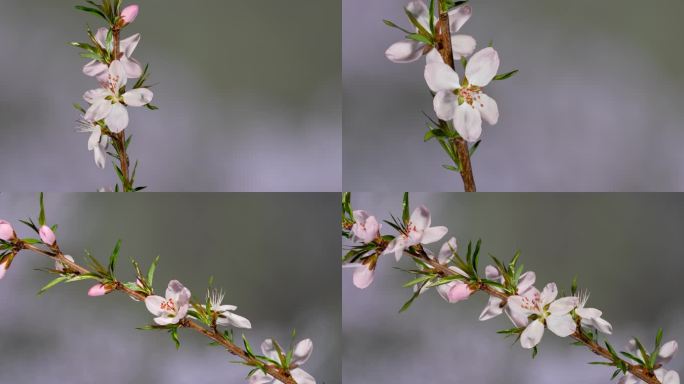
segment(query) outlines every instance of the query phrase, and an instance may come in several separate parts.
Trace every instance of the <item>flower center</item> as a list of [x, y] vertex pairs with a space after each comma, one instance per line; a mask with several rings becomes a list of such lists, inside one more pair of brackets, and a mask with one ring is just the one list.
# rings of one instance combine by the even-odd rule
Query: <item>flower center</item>
[[482, 106], [480, 99], [480, 95], [482, 91], [480, 87], [472, 85], [468, 85], [460, 88], [455, 91], [456, 95], [459, 96], [459, 100], [460, 104], [464, 103], [468, 103], [469, 105], [473, 106], [478, 103]]
[[160, 307], [162, 308], [160, 309], [170, 312], [176, 312], [176, 306], [173, 299], [171, 298], [169, 298], [169, 299], [163, 302], [162, 303]]

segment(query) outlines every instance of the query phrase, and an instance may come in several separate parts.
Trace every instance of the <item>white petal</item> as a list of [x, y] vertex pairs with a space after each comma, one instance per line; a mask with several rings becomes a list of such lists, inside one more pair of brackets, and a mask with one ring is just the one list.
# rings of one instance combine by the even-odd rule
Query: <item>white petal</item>
[[618, 384], [637, 384], [641, 383], [641, 381], [630, 373], [626, 373], [624, 377], [619, 380]]
[[558, 315], [562, 315], [568, 313], [574, 309], [578, 304], [577, 298], [573, 296], [565, 297], [554, 301], [550, 304], [548, 311], [552, 314]]
[[431, 227], [424, 230], [423, 235], [421, 242], [423, 244], [430, 244], [438, 241], [442, 239], [448, 232], [448, 228], [444, 226], [439, 226], [435, 227]]
[[442, 57], [438, 50], [434, 49], [432, 49], [427, 53], [426, 58], [426, 64], [435, 63], [440, 63], [444, 64], [443, 58]]
[[220, 305], [220, 306], [216, 308], [212, 308], [216, 311], [219, 312], [233, 311], [237, 309], [238, 307], [234, 305]]
[[98, 145], [93, 149], [94, 155], [94, 160], [96, 164], [96, 166], [100, 168], [101, 169], [105, 169], [106, 161], [105, 151]]
[[592, 321], [594, 328], [605, 334], [612, 334], [612, 326], [610, 323], [603, 319], [599, 317], [600, 318], [594, 318]]
[[109, 32], [109, 29], [102, 27], [98, 29], [94, 35], [95, 39], [102, 48], [106, 48], [106, 42], [107, 36]]
[[261, 348], [263, 355], [275, 361], [280, 361], [280, 358], [278, 353], [275, 347], [274, 343], [272, 339], [267, 339], [261, 344]]
[[466, 67], [466, 77], [470, 84], [483, 87], [489, 84], [496, 75], [499, 68], [500, 62], [498, 54], [493, 48], [489, 47], [479, 51], [471, 57]]
[[[497, 268], [492, 265], [487, 265], [485, 269], [485, 275], [487, 279], [492, 280], [496, 280], [500, 278], [501, 276], [500, 272]], [[519, 284], [520, 286], [520, 281]]]
[[143, 72], [143, 68], [139, 61], [135, 60], [137, 59], [122, 57], [121, 62], [126, 72], [128, 78], [135, 79], [141, 77]]
[[300, 366], [306, 363], [309, 359], [312, 353], [313, 349], [313, 344], [311, 339], [306, 339], [299, 342], [294, 348], [293, 353], [292, 364]]
[[479, 111], [482, 117], [488, 124], [493, 125], [497, 124], [499, 117], [499, 113], [498, 106], [495, 100], [484, 93], [480, 93], [473, 101], [475, 106]]
[[526, 291], [529, 288], [534, 285], [534, 284], [536, 280], [536, 276], [535, 272], [531, 271], [530, 271], [523, 273], [518, 280], [517, 288], [519, 293]]
[[454, 252], [458, 251], [457, 250], [457, 242], [455, 237], [451, 237], [448, 241], [443, 244], [438, 255], [437, 259], [440, 264], [447, 264], [454, 256]]
[[101, 131], [98, 126], [91, 134], [89, 137], [88, 142], [88, 150], [91, 151], [95, 149], [95, 147], [100, 147]]
[[601, 317], [602, 313], [600, 310], [593, 308], [577, 308], [576, 311], [577, 315], [584, 319], [592, 319]]
[[130, 58], [137, 46], [142, 36], [138, 33], [120, 41], [120, 48], [121, 52], [126, 56], [124, 57]]
[[413, 224], [418, 231], [422, 231], [430, 226], [431, 222], [431, 215], [429, 209], [423, 205], [421, 205], [413, 211], [410, 217], [410, 223]]
[[480, 113], [473, 107], [467, 103], [463, 103], [457, 108], [454, 120], [454, 127], [463, 139], [469, 142], [476, 142], [480, 137], [482, 133], [482, 122]]
[[111, 106], [111, 111], [105, 119], [105, 123], [112, 132], [118, 133], [124, 130], [128, 126], [129, 122], [129, 116], [127, 110], [124, 106], [119, 103], [117, 103]]
[[180, 319], [177, 317], [156, 317], [155, 319], [154, 317], [154, 322], [159, 325], [163, 325], [176, 324]]
[[266, 374], [261, 371], [258, 371], [249, 377], [249, 384], [268, 384], [273, 383], [274, 379], [272, 376]]
[[145, 304], [149, 312], [156, 316], [160, 316], [165, 312], [161, 308], [161, 304], [166, 300], [159, 296], [153, 295], [145, 298]]
[[109, 100], [101, 99], [96, 101], [89, 107], [84, 116], [84, 119], [90, 122], [95, 122], [103, 119], [107, 117], [111, 112], [113, 108], [112, 104]]
[[545, 287], [541, 293], [540, 298], [540, 302], [545, 306], [549, 304], [554, 301], [557, 296], [558, 292], [557, 287], [555, 283], [550, 283], [545, 286]]
[[662, 381], [662, 384], [680, 384], [680, 379], [678, 373], [675, 371], [668, 371], [665, 375]]
[[449, 301], [449, 297], [448, 296], [449, 292], [454, 285], [454, 283], [449, 283], [447, 284], [443, 284], [436, 287], [436, 291], [437, 291], [441, 298], [448, 302]]
[[84, 93], [83, 98], [85, 101], [91, 104], [102, 100], [111, 95], [111, 92], [103, 88], [99, 88], [91, 90], [90, 90]]
[[251, 329], [251, 322], [247, 319], [246, 318], [233, 313], [227, 312], [223, 313], [223, 314], [228, 320], [230, 324], [231, 325], [238, 328], [249, 329]]
[[503, 308], [501, 306], [502, 300], [494, 296], [490, 296], [487, 305], [482, 312], [479, 317], [479, 321], [485, 321], [493, 318], [499, 316], [503, 312]]
[[146, 88], [138, 88], [127, 92], [122, 96], [126, 104], [133, 107], [141, 107], [148, 104], [152, 101], [153, 97], [153, 92]]
[[662, 364], [669, 363], [672, 358], [678, 350], [678, 344], [674, 339], [662, 345], [658, 354], [657, 361]]
[[535, 320], [527, 326], [525, 330], [522, 333], [520, 338], [521, 346], [526, 349], [530, 349], [537, 345], [541, 341], [544, 331], [544, 326], [539, 320]]
[[392, 45], [386, 50], [385, 55], [390, 61], [397, 63], [409, 63], [418, 60], [422, 55], [425, 48], [425, 44], [412, 40], [403, 40]]
[[439, 119], [447, 121], [452, 120], [455, 118], [458, 105], [458, 96], [451, 91], [440, 91], [435, 94], [433, 101], [434, 110]]
[[291, 371], [292, 376], [298, 384], [316, 384], [315, 378], [309, 374], [305, 371], [299, 368], [296, 368]]
[[374, 277], [374, 270], [369, 269], [367, 266], [363, 265], [356, 268], [353, 275], [353, 283], [357, 288], [364, 289], [368, 287], [372, 284]]
[[407, 5], [406, 10], [410, 13], [417, 19], [428, 19], [429, 15], [429, 10], [425, 2], [420, 0], [415, 0], [417, 1], [412, 1]]
[[109, 74], [110, 78], [115, 82], [117, 93], [119, 88], [126, 84], [127, 80], [127, 77], [125, 69], [119, 60], [114, 60], [110, 65], [109, 70]]
[[99, 78], [108, 73], [108, 66], [105, 64], [95, 60], [93, 60], [86, 64], [83, 68], [83, 73], [88, 76]]
[[507, 301], [507, 305], [510, 310], [515, 314], [519, 314], [525, 318], [533, 313], [531, 310], [523, 306], [524, 298], [518, 295], [514, 295], [509, 297]]
[[424, 73], [424, 76], [429, 88], [434, 92], [445, 91], [451, 91], [460, 88], [460, 80], [458, 75], [454, 70], [454, 69], [442, 62], [431, 62], [426, 65]]
[[452, 41], [452, 49], [453, 55], [455, 60], [459, 60], [464, 57], [472, 55], [475, 50], [477, 45], [476, 40], [472, 37], [468, 35], [454, 35], [451, 37]]
[[576, 324], [570, 314], [565, 314], [563, 315], [551, 315], [546, 318], [546, 324], [550, 331], [561, 337], [566, 337], [572, 334], [576, 331]]
[[452, 9], [449, 13], [449, 18], [450, 30], [452, 34], [458, 32], [462, 27], [470, 18], [472, 15], [472, 8], [468, 5], [463, 5]]

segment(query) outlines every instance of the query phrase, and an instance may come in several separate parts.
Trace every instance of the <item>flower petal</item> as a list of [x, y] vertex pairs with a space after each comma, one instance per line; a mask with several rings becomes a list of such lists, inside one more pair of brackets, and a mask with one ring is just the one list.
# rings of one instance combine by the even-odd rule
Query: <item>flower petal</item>
[[228, 319], [230, 325], [231, 325], [238, 328], [247, 329], [251, 329], [251, 322], [246, 318], [230, 312], [224, 312], [223, 315], [224, 316]]
[[488, 124], [493, 125], [497, 124], [499, 117], [499, 113], [498, 106], [495, 100], [484, 93], [480, 93], [474, 100], [474, 105], [479, 111], [482, 117]]
[[84, 120], [91, 122], [96, 122], [105, 118], [111, 113], [113, 106], [109, 100], [101, 99], [97, 100], [89, 107], [84, 116]]
[[[485, 269], [485, 275], [487, 279], [492, 280], [498, 280], [501, 276], [501, 274], [498, 268], [497, 268], [492, 265], [487, 265]], [[520, 281], [518, 285], [519, 287], [520, 285]], [[521, 278], [522, 280], [522, 276], [521, 274]]]
[[489, 84], [496, 75], [500, 64], [500, 60], [497, 52], [493, 48], [488, 47], [474, 54], [470, 59], [466, 67], [466, 77], [470, 84], [483, 87]]
[[452, 35], [452, 49], [453, 55], [455, 60], [459, 60], [464, 57], [472, 55], [475, 50], [477, 45], [476, 40], [472, 36], [466, 35]]
[[100, 78], [108, 72], [108, 66], [105, 64], [95, 60], [92, 60], [83, 67], [83, 73], [87, 76], [95, 77]]
[[158, 317], [154, 318], [154, 322], [159, 325], [164, 325], [175, 324], [179, 322], [180, 318], [176, 317], [168, 317], [162, 316], [164, 317]]
[[112, 105], [109, 114], [105, 118], [105, 122], [109, 129], [114, 133], [118, 133], [126, 129], [129, 123], [129, 116], [126, 108], [122, 104], [118, 103]]
[[669, 363], [678, 350], [678, 344], [674, 339], [662, 345], [658, 354], [657, 361], [662, 364]]
[[297, 383], [298, 384], [316, 384], [315, 378], [300, 368], [296, 368], [291, 371], [292, 378], [293, 377]]
[[444, 62], [442, 57], [438, 50], [434, 49], [430, 49], [426, 56], [426, 64], [435, 63], [440, 63], [444, 64]]
[[424, 72], [424, 76], [428, 86], [433, 92], [448, 91], [452, 91], [460, 88], [460, 80], [458, 75], [453, 68], [441, 62], [431, 62], [426, 65]]
[[558, 292], [557, 287], [555, 283], [550, 283], [546, 285], [541, 293], [540, 298], [540, 302], [545, 306], [549, 304], [554, 301], [557, 296]]
[[554, 301], [550, 304], [548, 311], [552, 314], [558, 315], [562, 315], [568, 313], [574, 309], [578, 304], [577, 298], [573, 296], [565, 297]]
[[680, 379], [678, 373], [675, 371], [668, 371], [664, 376], [663, 381], [662, 379], [662, 384], [680, 384]]
[[454, 256], [454, 254], [457, 250], [457, 242], [455, 237], [451, 237], [448, 241], [443, 244], [437, 257], [437, 261], [441, 264], [447, 264]]
[[90, 90], [84, 93], [83, 98], [85, 101], [91, 104], [104, 100], [106, 97], [111, 95], [111, 93], [107, 90], [103, 88], [99, 88], [91, 90]]
[[576, 324], [570, 314], [558, 315], [552, 314], [546, 318], [546, 324], [550, 331], [551, 331], [560, 337], [566, 337], [572, 334], [576, 331]]
[[141, 77], [144, 71], [142, 66], [140, 62], [135, 59], [123, 57], [121, 60], [122, 65], [123, 65], [126, 72], [128, 78], [132, 79], [136, 79]]
[[416, 0], [410, 2], [405, 9], [417, 19], [421, 19], [428, 20], [429, 16], [429, 10], [425, 2], [420, 0]]
[[261, 371], [258, 371], [249, 377], [249, 384], [269, 384], [274, 382], [274, 378], [271, 376], [266, 374]]
[[159, 296], [153, 295], [145, 298], [145, 304], [149, 312], [156, 316], [160, 316], [166, 312], [160, 308], [165, 299]]
[[424, 230], [423, 235], [421, 242], [423, 244], [430, 244], [438, 241], [442, 239], [448, 232], [448, 228], [444, 226], [439, 226], [435, 227], [431, 227]]
[[543, 336], [544, 330], [544, 325], [539, 320], [535, 320], [527, 326], [525, 330], [522, 333], [520, 338], [521, 346], [526, 349], [530, 349], [537, 345], [541, 340]]
[[576, 311], [577, 315], [584, 319], [592, 319], [601, 317], [602, 313], [600, 310], [593, 308], [577, 308]]
[[600, 318], [596, 318], [592, 319], [592, 326], [601, 332], [605, 334], [612, 334], [612, 326], [610, 323], [603, 319], [599, 317]]
[[426, 206], [422, 205], [413, 211], [410, 217], [410, 222], [418, 231], [422, 231], [430, 226], [431, 222], [431, 215], [429, 210]]
[[458, 105], [458, 97], [451, 91], [440, 91], [435, 94], [433, 101], [433, 107], [435, 112], [439, 119], [447, 121], [452, 120], [455, 118]]
[[507, 307], [511, 310], [513, 314], [519, 314], [523, 317], [527, 318], [530, 315], [535, 313], [522, 304], [525, 302], [523, 297], [518, 295], [514, 295], [509, 297], [507, 301]]
[[469, 142], [476, 142], [480, 137], [482, 133], [482, 122], [480, 113], [473, 107], [467, 103], [463, 103], [457, 108], [454, 120], [454, 127], [463, 139]]
[[452, 34], [458, 32], [462, 27], [470, 18], [472, 15], [472, 10], [471, 6], [467, 5], [462, 5], [451, 10], [448, 14], [449, 17], [450, 31]]
[[120, 41], [120, 51], [126, 56], [124, 57], [130, 58], [135, 50], [141, 38], [140, 32], [136, 34], [131, 36], [127, 38]]
[[517, 287], [519, 293], [521, 293], [533, 286], [536, 280], [536, 276], [535, 272], [531, 271], [529, 271], [524, 273], [519, 277]]
[[261, 344], [261, 348], [263, 355], [275, 361], [280, 361], [280, 357], [275, 347], [274, 341], [271, 339], [267, 339]]
[[300, 366], [306, 363], [309, 359], [312, 353], [313, 349], [313, 343], [311, 339], [306, 339], [299, 342], [295, 347], [293, 351], [292, 364]]
[[455, 303], [463, 301], [469, 298], [474, 291], [465, 283], [458, 281], [454, 283], [454, 284], [449, 291], [448, 296], [448, 301], [451, 303]]
[[105, 169], [106, 164], [106, 160], [105, 151], [98, 145], [93, 148], [94, 156], [94, 160], [95, 162], [97, 167], [101, 169]]
[[107, 36], [109, 32], [109, 29], [102, 27], [98, 29], [94, 35], [95, 39], [99, 45], [103, 48], [106, 48], [106, 42]]
[[125, 102], [128, 106], [137, 107], [141, 107], [148, 104], [152, 101], [153, 97], [153, 92], [146, 88], [138, 88], [127, 92], [122, 96]]
[[119, 60], [115, 60], [110, 64], [109, 69], [109, 75], [110, 79], [115, 86], [117, 94], [118, 93], [118, 89], [125, 85], [128, 79], [127, 78], [126, 72], [124, 67]]
[[374, 277], [374, 270], [369, 269], [366, 265], [362, 265], [357, 267], [353, 275], [353, 283], [357, 288], [364, 289], [368, 287], [372, 284]]
[[496, 317], [503, 313], [503, 309], [501, 305], [502, 300], [494, 296], [490, 296], [487, 305], [482, 312], [479, 317], [479, 321], [485, 321]]
[[416, 61], [422, 56], [425, 49], [425, 44], [412, 40], [404, 40], [393, 44], [386, 50], [385, 55], [387, 59], [395, 63], [408, 63]]

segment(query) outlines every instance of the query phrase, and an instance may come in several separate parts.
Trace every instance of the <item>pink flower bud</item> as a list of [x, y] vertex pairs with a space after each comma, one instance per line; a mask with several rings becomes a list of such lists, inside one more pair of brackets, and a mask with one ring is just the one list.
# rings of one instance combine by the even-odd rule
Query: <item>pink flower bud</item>
[[10, 241], [14, 239], [15, 235], [14, 230], [10, 223], [4, 220], [0, 220], [0, 239], [4, 241]]
[[54, 245], [56, 242], [56, 237], [54, 233], [51, 228], [45, 225], [39, 229], [39, 233], [40, 237], [43, 242], [44, 243], [48, 245]]
[[121, 18], [124, 24], [130, 24], [134, 22], [139, 12], [139, 6], [137, 5], [130, 5], [123, 9], [121, 13]]
[[90, 288], [88, 292], [88, 296], [95, 297], [103, 296], [108, 293], [109, 293], [110, 290], [105, 287], [104, 285], [100, 284], [96, 284]]
[[448, 301], [451, 303], [456, 303], [468, 299], [473, 292], [473, 290], [466, 284], [461, 282], [457, 282], [448, 292]]

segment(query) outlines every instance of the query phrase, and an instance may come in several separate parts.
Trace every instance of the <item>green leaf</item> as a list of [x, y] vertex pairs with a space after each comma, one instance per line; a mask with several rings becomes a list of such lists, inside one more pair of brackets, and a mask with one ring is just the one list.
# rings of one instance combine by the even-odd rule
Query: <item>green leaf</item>
[[[427, 36], [432, 36], [430, 32], [425, 29], [425, 28], [417, 19], [408, 9], [409, 8], [405, 8], [405, 13], [409, 19], [411, 23], [412, 24], [416, 27], [419, 32], [419, 34], [426, 38], [430, 45], [432, 43], [431, 39]], [[409, 36], [413, 35], [414, 34], [410, 34]]]
[[40, 194], [40, 207], [39, 220], [39, 224], [41, 227], [45, 225], [46, 220], [45, 218], [44, 199], [44, 195], [42, 191]]
[[411, 34], [412, 32], [399, 26], [393, 22], [389, 20], [383, 20], [384, 24], [390, 27], [395, 28], [407, 34]]
[[37, 295], [41, 295], [48, 290], [53, 287], [69, 279], [69, 277], [65, 276], [61, 276], [51, 281], [42, 288], [40, 290]]
[[152, 288], [154, 277], [154, 276], [158, 262], [160, 257], [158, 255], [153, 261], [148, 271], [147, 276], [147, 282], [150, 288], [151, 286]]
[[428, 275], [426, 276], [422, 276], [418, 278], [412, 280], [404, 284], [404, 288], [412, 287], [413, 286], [420, 283], [426, 282], [434, 278], [436, 276], [432, 275]]
[[110, 257], [109, 264], [109, 271], [112, 275], [114, 272], [116, 263], [118, 258], [121, 245], [121, 240], [118, 240], [112, 253]]
[[416, 290], [410, 299], [403, 305], [399, 311], [399, 313], [401, 313], [409, 309], [412, 304], [417, 298], [420, 294], [422, 289], [425, 285], [425, 283], [422, 283]]
[[433, 45], [434, 43], [431, 39], [421, 34], [415, 33], [410, 34], [406, 35], [406, 38], [412, 40], [423, 43], [429, 45]]
[[429, 22], [430, 32], [434, 34], [435, 28], [435, 23], [434, 25], [435, 17], [435, 5], [434, 0], [430, 0], [429, 9]]
[[444, 164], [446, 165], [442, 165], [442, 167], [448, 170], [453, 171], [459, 173], [457, 172], [461, 172], [460, 171], [457, 167]]
[[471, 158], [475, 153], [479, 147], [482, 141], [483, 140], [479, 140], [470, 148], [469, 153]]
[[576, 275], [573, 279], [571, 286], [571, 294], [574, 296], [576, 294], [578, 286], [577, 283], [577, 277]]
[[493, 80], [498, 80], [496, 81], [504, 80], [510, 78], [519, 72], [519, 70], [514, 70], [512, 71], [507, 73], [501, 74], [496, 75]]
[[409, 195], [408, 191], [407, 193], [406, 191], [403, 196], [402, 209], [402, 219], [405, 225], [408, 225], [410, 218], [409, 196]]
[[110, 21], [108, 19], [103, 12], [97, 9], [84, 6], [76, 5], [78, 6], [75, 6], [76, 9], [81, 11], [94, 14], [99, 16], [108, 21]]
[[175, 327], [169, 330], [170, 335], [176, 346], [177, 351], [180, 347], [180, 342], [178, 334], [178, 329], [179, 328]]
[[250, 344], [244, 334], [242, 336], [245, 349], [248, 354], [249, 355], [253, 357], [254, 355]]

